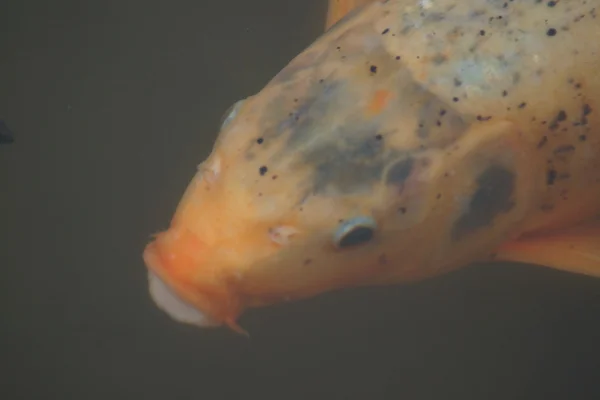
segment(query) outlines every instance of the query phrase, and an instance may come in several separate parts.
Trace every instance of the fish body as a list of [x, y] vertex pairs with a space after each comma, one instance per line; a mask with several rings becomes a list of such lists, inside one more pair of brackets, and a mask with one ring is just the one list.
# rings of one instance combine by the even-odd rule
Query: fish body
[[600, 21], [595, 17], [600, 0], [578, 0], [510, 2], [482, 0], [383, 0], [361, 7], [342, 19], [292, 61], [257, 94], [235, 104], [227, 115], [210, 156], [202, 163], [186, 191], [167, 230], [156, 235], [144, 252], [153, 297], [161, 308], [180, 321], [204, 326], [226, 324], [239, 331], [236, 320], [247, 308], [300, 299], [343, 288], [410, 282], [448, 272], [474, 262], [502, 260], [525, 261], [600, 277], [600, 74]]

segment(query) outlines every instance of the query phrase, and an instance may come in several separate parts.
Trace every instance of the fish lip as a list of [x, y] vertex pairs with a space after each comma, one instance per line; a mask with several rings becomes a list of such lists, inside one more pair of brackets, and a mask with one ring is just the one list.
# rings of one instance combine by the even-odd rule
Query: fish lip
[[163, 281], [168, 280], [168, 277], [166, 277], [161, 266], [161, 258], [158, 251], [156, 243], [154, 241], [148, 244], [147, 244], [143, 252], [143, 259], [146, 267], [149, 271], [153, 273]]
[[[194, 325], [204, 328], [207, 327], [217, 327], [222, 325], [222, 322], [215, 318], [205, 311], [195, 305], [193, 301], [185, 295], [186, 291], [173, 279], [171, 279], [162, 267], [163, 262], [155, 242], [151, 242], [146, 247], [143, 253], [143, 259], [148, 271], [149, 287], [152, 299], [158, 307], [176, 321]], [[186, 307], [188, 318], [183, 318], [170, 310], [168, 305], [157, 297], [156, 292], [158, 290], [162, 291], [164, 295], [169, 296], [168, 302], [172, 304], [178, 302], [177, 306], [180, 310]], [[188, 317], [193, 313], [197, 314], [191, 319]]]

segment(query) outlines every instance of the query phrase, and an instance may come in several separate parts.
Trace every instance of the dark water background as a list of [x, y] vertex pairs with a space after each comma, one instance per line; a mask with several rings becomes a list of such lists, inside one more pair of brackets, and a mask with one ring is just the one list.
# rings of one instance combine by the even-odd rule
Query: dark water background
[[257, 91], [323, 30], [325, 0], [135, 1], [12, 1], [3, 1], [0, 14], [0, 116], [18, 136], [13, 145], [0, 147], [0, 399], [146, 399], [405, 399], [410, 400], [600, 399], [600, 280], [540, 268], [514, 265], [471, 268], [413, 286], [355, 290], [247, 313], [239, 322], [252, 333], [250, 340], [225, 330], [200, 330], [173, 322], [150, 301], [141, 252], [151, 233], [165, 227], [197, 164], [209, 153], [222, 113], [235, 101]]

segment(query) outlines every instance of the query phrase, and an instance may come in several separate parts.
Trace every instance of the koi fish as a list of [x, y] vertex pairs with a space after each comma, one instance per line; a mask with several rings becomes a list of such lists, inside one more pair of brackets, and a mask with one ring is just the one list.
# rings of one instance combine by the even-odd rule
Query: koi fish
[[[293, 60], [257, 94], [235, 103], [227, 113], [211, 154], [200, 165], [177, 208], [168, 229], [156, 235], [144, 250], [151, 295], [158, 306], [178, 321], [199, 326], [226, 326], [243, 333], [236, 320], [245, 310], [352, 287], [408, 283], [449, 272], [476, 262], [517, 261], [600, 277], [600, 74], [600, 21], [596, 15], [600, 0], [572, 0], [511, 2], [483, 0], [380, 0], [363, 2], [331, 1], [328, 24], [337, 23]], [[369, 2], [340, 19], [338, 6]]]

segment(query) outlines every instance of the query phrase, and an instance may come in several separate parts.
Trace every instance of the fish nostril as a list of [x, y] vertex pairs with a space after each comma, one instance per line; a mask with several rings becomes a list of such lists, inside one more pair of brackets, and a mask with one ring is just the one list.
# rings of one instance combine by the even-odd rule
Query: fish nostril
[[292, 236], [293, 236], [299, 232], [295, 227], [289, 226], [279, 226], [269, 229], [268, 233], [270, 240], [275, 243], [284, 246], [289, 244]]

